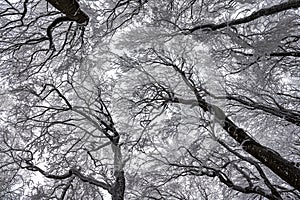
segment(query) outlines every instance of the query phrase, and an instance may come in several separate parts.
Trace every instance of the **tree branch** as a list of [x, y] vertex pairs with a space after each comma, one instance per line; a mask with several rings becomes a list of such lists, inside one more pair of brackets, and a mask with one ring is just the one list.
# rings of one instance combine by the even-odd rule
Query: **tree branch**
[[52, 49], [56, 49], [55, 48], [53, 41], [52, 32], [55, 26], [62, 22], [67, 21], [74, 21], [74, 20], [66, 16], [61, 16], [63, 17], [60, 17], [56, 19], [48, 26], [47, 30], [47, 34], [49, 41], [50, 45], [49, 45], [51, 50], [52, 47]]
[[29, 166], [24, 167], [27, 169], [31, 171], [37, 171], [47, 178], [51, 179], [62, 180], [69, 178], [73, 175], [77, 176], [81, 181], [90, 183], [91, 184], [100, 187], [105, 190], [106, 190], [109, 192], [111, 187], [110, 185], [101, 181], [99, 181], [91, 177], [87, 177], [84, 175], [78, 170], [74, 168], [72, 168], [67, 172], [61, 175], [50, 174], [38, 167], [28, 161], [25, 163]]
[[[241, 145], [244, 150], [261, 162], [270, 169], [281, 178], [295, 188], [300, 191], [300, 170], [297, 168], [290, 162], [284, 158], [277, 152], [267, 147], [262, 145], [256, 141], [246, 133], [246, 131], [240, 128], [232, 121], [227, 117], [222, 109], [215, 105], [209, 103], [204, 100], [199, 93], [198, 89], [195, 87], [195, 83], [186, 74], [181, 68], [167, 59], [160, 55], [158, 58], [162, 64], [173, 67], [175, 71], [179, 73], [181, 77], [186, 84], [193, 92], [197, 100], [197, 104], [204, 112], [208, 112], [215, 116], [216, 122], [237, 142]], [[170, 99], [171, 103], [176, 101], [174, 99]], [[194, 106], [194, 102], [192, 105]]]
[[254, 194], [258, 194], [272, 200], [281, 200], [283, 199], [279, 196], [273, 195], [274, 194], [269, 194], [265, 191], [262, 188], [253, 186], [243, 187], [240, 186], [235, 184], [227, 175], [220, 170], [202, 165], [201, 167], [197, 166], [181, 164], [173, 163], [169, 163], [170, 166], [176, 167], [180, 169], [184, 169], [183, 171], [179, 172], [181, 174], [178, 177], [186, 175], [186, 174], [194, 176], [201, 176], [216, 177], [223, 183], [234, 190], [247, 194], [254, 193]]
[[[200, 105], [206, 105], [205, 109], [215, 116], [217, 122], [231, 137], [241, 145], [244, 150], [261, 162], [270, 169], [276, 174], [288, 183], [300, 191], [300, 170], [293, 165], [292, 163], [285, 159], [277, 152], [267, 147], [262, 145], [257, 142], [247, 134], [244, 130], [240, 128], [226, 116], [224, 112], [218, 107], [214, 105], [210, 104], [206, 102], [202, 99], [203, 102], [196, 104], [198, 106], [203, 107]], [[195, 100], [180, 100], [175, 98], [172, 100], [168, 100], [174, 103], [180, 103], [195, 106]]]
[[[288, 57], [286, 56], [295, 57], [300, 57], [300, 52], [294, 51], [289, 51], [291, 52], [286, 51], [284, 52], [272, 52], [269, 54], [268, 55], [268, 56], [275, 57]], [[256, 55], [252, 53], [247, 53], [240, 51], [232, 50], [233, 53], [240, 54], [246, 56], [252, 57]]]
[[75, 0], [47, 0], [51, 5], [60, 11], [64, 14], [69, 18], [77, 22], [77, 23], [87, 25], [89, 21], [89, 18], [87, 14], [81, 10], [79, 5], [77, 1]]
[[289, 0], [289, 1], [276, 5], [272, 6], [268, 8], [263, 8], [259, 10], [254, 12], [248, 16], [238, 19], [218, 24], [205, 24], [196, 26], [190, 29], [187, 30], [191, 33], [192, 33], [198, 30], [204, 30], [213, 31], [224, 28], [230, 26], [238, 25], [250, 22], [264, 16], [267, 16], [281, 12], [291, 9], [295, 9], [300, 7], [300, 1], [298, 0]]

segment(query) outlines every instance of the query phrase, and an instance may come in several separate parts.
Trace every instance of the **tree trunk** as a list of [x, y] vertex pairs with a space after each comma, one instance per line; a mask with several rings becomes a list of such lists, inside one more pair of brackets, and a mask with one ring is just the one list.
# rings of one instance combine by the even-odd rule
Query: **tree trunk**
[[124, 200], [125, 185], [125, 181], [124, 172], [123, 170], [119, 171], [118, 171], [114, 173], [114, 174], [116, 178], [116, 179], [115, 183], [111, 189], [112, 200]]
[[237, 127], [230, 119], [226, 117], [224, 121], [223, 128], [228, 134], [240, 144], [241, 144], [243, 149], [254, 157], [261, 162], [270, 169], [276, 174], [288, 183], [295, 188], [300, 191], [300, 170], [293, 165], [292, 163], [285, 159], [278, 153], [271, 149], [260, 144], [253, 139], [242, 129]]
[[[290, 162], [282, 157], [280, 154], [273, 150], [260, 144], [248, 135], [244, 130], [240, 128], [231, 121], [220, 108], [214, 105], [207, 103], [203, 98], [202, 100], [200, 96], [197, 101], [193, 100], [187, 100], [176, 98], [169, 101], [178, 103], [189, 104], [195, 106], [197, 103], [205, 112], [209, 112], [214, 115], [218, 124], [237, 142], [241, 145], [243, 149], [270, 169], [277, 175], [282, 179], [298, 190], [300, 191], [300, 170], [297, 168]], [[199, 94], [195, 94], [196, 96]]]
[[124, 200], [125, 184], [125, 179], [123, 167], [124, 164], [122, 158], [121, 150], [119, 144], [118, 146], [119, 141], [117, 136], [117, 139], [113, 140], [112, 147], [112, 149], [114, 153], [114, 170], [115, 182], [112, 186], [110, 192], [112, 196], [112, 200]]
[[47, 0], [50, 4], [64, 14], [69, 18], [75, 21], [80, 24], [87, 24], [89, 20], [89, 19], [88, 15], [81, 10], [79, 5], [77, 1], [75, 0]]

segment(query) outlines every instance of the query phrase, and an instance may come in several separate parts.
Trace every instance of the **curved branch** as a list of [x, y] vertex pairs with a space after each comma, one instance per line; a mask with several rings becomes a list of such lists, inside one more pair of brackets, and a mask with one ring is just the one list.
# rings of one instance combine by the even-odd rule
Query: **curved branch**
[[27, 15], [27, 11], [28, 9], [27, 8], [28, 0], [25, 0], [23, 4], [24, 9], [21, 16], [20, 20], [23, 24], [23, 18], [24, 20], [26, 13]]
[[50, 45], [49, 43], [50, 49], [55, 49], [55, 47], [53, 41], [52, 32], [55, 26], [62, 22], [67, 21], [74, 21], [74, 20], [66, 16], [62, 16], [62, 17], [57, 18], [48, 26], [47, 30], [47, 34], [49, 41]]
[[[176, 72], [178, 72], [182, 79], [195, 95], [197, 101], [197, 105], [204, 111], [214, 115], [216, 121], [228, 134], [232, 138], [241, 145], [244, 151], [245, 151], [261, 162], [270, 169], [277, 175], [296, 189], [300, 191], [300, 170], [294, 166], [291, 162], [282, 157], [279, 153], [267, 147], [262, 145], [256, 141], [243, 129], [239, 127], [232, 121], [228, 118], [222, 109], [215, 105], [209, 103], [204, 100], [201, 96], [192, 79], [190, 79], [190, 75], [188, 75], [178, 66], [172, 62], [157, 53], [159, 61], [163, 65], [172, 67]], [[169, 102], [179, 103], [175, 98], [169, 100]], [[194, 102], [192, 105], [195, 106]]]
[[[30, 92], [37, 96], [41, 98], [42, 100], [46, 99], [54, 90], [58, 95], [59, 97], [63, 99], [63, 100], [66, 104], [68, 107], [68, 109], [72, 109], [72, 106], [65, 96], [64, 96], [56, 86], [52, 84], [45, 84], [43, 87], [43, 88], [39, 94], [35, 93], [37, 92], [32, 91]], [[45, 97], [40, 97], [41, 94], [45, 91], [48, 86], [51, 87], [52, 87], [52, 88]]]
[[225, 97], [227, 98], [225, 99], [232, 100], [233, 100], [242, 104], [249, 107], [260, 110], [265, 111], [265, 112], [281, 118], [285, 119], [285, 120], [294, 124], [298, 126], [300, 126], [300, 114], [296, 113], [286, 109], [282, 108], [279, 109], [274, 107], [268, 106], [252, 101], [250, 102], [234, 96], [229, 95]]
[[[255, 102], [251, 100], [247, 101], [239, 97], [234, 96], [230, 95], [220, 97], [212, 95], [213, 94], [208, 93], [209, 96], [214, 98], [217, 99], [225, 99], [235, 101], [251, 109], [255, 109], [263, 111], [267, 113], [283, 119], [295, 125], [300, 126], [300, 114], [284, 108], [282, 107], [278, 108], [270, 106], [267, 106], [260, 103]], [[174, 100], [179, 103], [195, 106], [199, 104], [198, 103], [197, 100], [191, 99], [187, 99], [177, 98], [177, 96]], [[165, 100], [169, 101], [170, 99], [169, 98], [165, 98]]]
[[269, 194], [261, 188], [259, 187], [252, 186], [244, 187], [237, 185], [224, 173], [220, 170], [205, 166], [198, 166], [188, 165], [173, 163], [169, 163], [169, 165], [175, 167], [185, 169], [181, 172], [179, 172], [179, 177], [182, 175], [203, 176], [214, 177], [212, 178], [216, 177], [223, 183], [234, 190], [238, 191], [245, 194], [249, 194], [251, 193], [260, 195], [269, 199], [276, 200], [282, 200], [281, 196], [276, 196], [272, 194]]
[[75, 0], [47, 0], [51, 5], [60, 11], [64, 14], [69, 18], [75, 21], [80, 24], [87, 25], [89, 21], [89, 18], [87, 14], [81, 10], [79, 5], [77, 1]]
[[202, 108], [203, 104], [207, 106], [203, 109], [207, 110], [214, 115], [220, 125], [235, 141], [242, 145], [243, 149], [270, 169], [276, 174], [288, 183], [295, 188], [300, 191], [300, 170], [297, 168], [290, 162], [284, 158], [277, 152], [265, 146], [264, 146], [257, 142], [251, 137], [242, 129], [238, 127], [235, 123], [228, 118], [220, 108], [214, 105], [208, 103], [203, 100], [200, 100], [204, 102], [198, 103], [197, 101], [192, 101], [188, 100], [184, 101], [174, 98], [173, 100], [169, 99], [170, 102], [177, 103], [188, 104], [193, 106], [197, 103], [196, 105]]
[[111, 186], [108, 184], [101, 181], [99, 181], [91, 177], [87, 177], [84, 175], [78, 170], [74, 168], [72, 168], [67, 172], [61, 175], [50, 174], [38, 167], [29, 162], [27, 162], [25, 163], [29, 166], [24, 167], [28, 170], [33, 171], [37, 171], [43, 175], [45, 177], [50, 179], [63, 180], [69, 178], [73, 175], [77, 176], [81, 181], [90, 183], [91, 184], [102, 188], [103, 189], [108, 191], [109, 192], [110, 192]]
[[300, 1], [298, 0], [289, 0], [289, 1], [276, 5], [272, 6], [268, 8], [263, 8], [259, 10], [254, 12], [248, 16], [238, 19], [221, 23], [219, 24], [205, 24], [196, 26], [190, 29], [187, 30], [191, 33], [192, 33], [198, 30], [204, 30], [213, 31], [224, 28], [230, 26], [238, 25], [250, 22], [255, 20], [261, 17], [270, 15], [285, 11], [291, 9], [295, 9], [300, 7]]
[[226, 149], [230, 152], [235, 155], [241, 159], [246, 161], [254, 166], [259, 173], [262, 178], [263, 178], [264, 182], [266, 185], [271, 191], [273, 195], [281, 199], [281, 197], [279, 193], [271, 183], [267, 177], [263, 170], [258, 163], [253, 160], [250, 158], [243, 156], [237, 152], [233, 150], [225, 143], [221, 140], [217, 140], [217, 142], [223, 146]]

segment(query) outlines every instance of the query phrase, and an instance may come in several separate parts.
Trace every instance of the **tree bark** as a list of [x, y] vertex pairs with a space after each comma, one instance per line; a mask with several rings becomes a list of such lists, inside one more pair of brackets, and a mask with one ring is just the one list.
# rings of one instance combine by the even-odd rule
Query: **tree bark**
[[118, 133], [116, 133], [116, 137], [112, 141], [112, 150], [114, 153], [114, 171], [115, 181], [110, 190], [110, 192], [112, 196], [112, 200], [124, 200], [125, 184], [124, 167], [124, 163], [123, 163], [121, 151], [119, 143], [119, 138]]
[[289, 0], [289, 1], [276, 5], [272, 6], [268, 8], [264, 8], [254, 12], [250, 15], [243, 18], [238, 19], [221, 23], [219, 24], [205, 24], [196, 26], [190, 29], [189, 30], [190, 33], [194, 32], [198, 30], [209, 30], [213, 31], [227, 27], [246, 23], [253, 21], [261, 17], [270, 15], [285, 11], [291, 9], [295, 9], [300, 7], [300, 1], [298, 0]]
[[124, 200], [125, 184], [125, 180], [124, 171], [122, 170], [114, 172], [114, 175], [116, 179], [114, 185], [112, 187], [110, 192], [112, 196], [112, 200]]
[[266, 166], [285, 181], [295, 188], [300, 191], [300, 170], [297, 168], [290, 162], [282, 157], [280, 154], [273, 150], [258, 143], [252, 138], [242, 129], [238, 127], [227, 117], [226, 117], [223, 124], [221, 124], [222, 128], [235, 140], [240, 144], [241, 144], [243, 149], [258, 160], [262, 162]]
[[73, 20], [80, 24], [88, 24], [89, 18], [87, 14], [81, 10], [79, 5], [77, 1], [75, 0], [47, 0], [51, 5], [60, 11], [72, 20]]
[[[198, 106], [214, 115], [218, 124], [237, 142], [241, 145], [243, 149], [271, 170], [282, 179], [292, 186], [296, 189], [300, 191], [300, 170], [293, 165], [292, 163], [285, 159], [277, 152], [267, 147], [260, 144], [248, 135], [244, 130], [240, 128], [231, 121], [220, 108], [214, 105], [208, 103], [203, 99], [198, 99]], [[189, 104], [195, 106], [196, 100], [186, 100], [177, 98], [173, 98], [171, 101], [176, 103]]]
[[168, 101], [185, 104], [198, 105], [204, 112], [208, 112], [215, 116], [216, 122], [237, 142], [241, 145], [243, 149], [270, 169], [282, 179], [299, 191], [300, 191], [300, 169], [296, 168], [292, 163], [285, 159], [277, 152], [271, 149], [260, 144], [248, 135], [244, 130], [240, 128], [225, 115], [224, 111], [217, 106], [206, 102], [201, 96], [193, 81], [186, 76], [185, 72], [181, 70], [178, 66], [172, 63], [165, 63], [166, 65], [171, 66], [179, 73], [183, 80], [186, 84], [193, 92], [197, 100], [187, 100], [176, 98], [168, 99]]

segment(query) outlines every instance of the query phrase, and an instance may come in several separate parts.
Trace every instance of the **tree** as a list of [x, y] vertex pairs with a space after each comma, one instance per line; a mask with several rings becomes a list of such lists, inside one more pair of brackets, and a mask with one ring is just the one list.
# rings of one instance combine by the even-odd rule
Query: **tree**
[[164, 1], [50, 1], [3, 2], [1, 6], [0, 31], [1, 35], [0, 50], [3, 59], [1, 63], [2, 91], [1, 154], [3, 158], [0, 166], [2, 187], [0, 191], [1, 198], [10, 199], [82, 199], [127, 199], [275, 199], [300, 199], [299, 138], [300, 113], [299, 108], [299, 35], [299, 1], [247, 1], [192, 0]]

